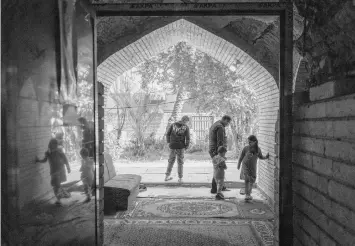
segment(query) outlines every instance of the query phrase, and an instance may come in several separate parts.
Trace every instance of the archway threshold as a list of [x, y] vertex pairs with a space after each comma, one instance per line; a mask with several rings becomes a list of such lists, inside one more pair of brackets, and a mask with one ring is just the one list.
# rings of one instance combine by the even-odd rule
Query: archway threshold
[[[140, 192], [137, 196], [138, 199], [145, 198], [168, 199], [206, 199], [211, 200], [209, 199], [215, 200], [216, 193], [211, 195], [209, 186], [194, 187], [174, 186], [167, 186], [160, 185], [156, 186], [151, 186], [153, 187], [147, 186], [146, 190]], [[245, 197], [244, 194], [240, 194], [240, 188], [229, 188], [228, 191], [223, 191], [225, 199], [239, 199], [244, 200]], [[267, 203], [267, 199], [263, 193], [259, 189], [255, 187], [252, 191], [253, 198], [257, 200], [261, 200]]]
[[[164, 182], [166, 181], [158, 182], [146, 182], [142, 181], [141, 183], [145, 185], [147, 187], [171, 187], [171, 188], [175, 187], [179, 188], [177, 187], [200, 188], [205, 187], [205, 188], [210, 190], [212, 178], [210, 182], [188, 182], [178, 183], [177, 181], [171, 182], [173, 181]], [[240, 181], [236, 181], [238, 182], [225, 182], [226, 187], [228, 188], [232, 188], [237, 189], [244, 188], [244, 182]], [[253, 186], [256, 187], [256, 185]]]
[[[213, 167], [210, 160], [205, 160], [199, 161], [186, 159], [183, 168], [183, 182], [178, 184], [178, 165], [176, 162], [172, 169], [171, 176], [173, 179], [169, 181], [164, 181], [165, 177], [165, 173], [168, 165], [167, 160], [161, 159], [163, 160], [141, 162], [137, 161], [128, 162], [119, 160], [113, 163], [118, 174], [133, 174], [142, 176], [141, 183], [151, 186], [157, 185], [176, 186], [182, 186], [186, 187], [193, 186], [210, 186], [213, 176]], [[237, 169], [237, 162], [233, 160], [226, 163], [228, 168], [225, 173], [225, 181], [228, 187], [235, 188], [240, 188], [244, 186], [244, 180], [240, 180], [240, 172], [242, 171]]]

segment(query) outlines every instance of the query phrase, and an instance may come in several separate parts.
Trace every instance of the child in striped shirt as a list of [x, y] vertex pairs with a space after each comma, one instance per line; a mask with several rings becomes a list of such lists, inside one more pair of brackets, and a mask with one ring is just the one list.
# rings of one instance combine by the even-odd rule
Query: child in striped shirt
[[220, 146], [217, 151], [218, 153], [218, 155], [214, 156], [212, 160], [212, 161], [214, 168], [214, 178], [217, 184], [217, 192], [216, 199], [219, 200], [224, 200], [224, 196], [222, 192], [222, 189], [224, 186], [225, 170], [227, 169], [226, 162], [225, 164], [226, 159], [225, 155], [227, 151], [226, 147]]

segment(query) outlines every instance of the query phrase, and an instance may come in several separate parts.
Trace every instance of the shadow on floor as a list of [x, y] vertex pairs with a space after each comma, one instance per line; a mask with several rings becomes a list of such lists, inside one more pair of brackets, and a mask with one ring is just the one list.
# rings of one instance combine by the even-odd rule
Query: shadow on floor
[[54, 198], [44, 201], [29, 204], [21, 210], [20, 217], [21, 218], [20, 227], [22, 233], [24, 245], [95, 245], [95, 226], [96, 222], [95, 217], [95, 199], [93, 199], [89, 202], [85, 203], [86, 197], [81, 186], [75, 184], [80, 184], [77, 182], [71, 182], [62, 187], [71, 193], [71, 197], [61, 199], [62, 203], [62, 207], [54, 204], [55, 200]]

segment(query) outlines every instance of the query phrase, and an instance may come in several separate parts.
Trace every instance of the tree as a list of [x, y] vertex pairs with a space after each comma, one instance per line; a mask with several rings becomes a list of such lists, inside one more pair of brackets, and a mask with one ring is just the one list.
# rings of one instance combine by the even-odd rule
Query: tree
[[[251, 124], [255, 124], [257, 116], [256, 98], [254, 93], [243, 78], [237, 73], [205, 53], [194, 49], [184, 42], [180, 42], [172, 48], [145, 62], [138, 68], [138, 72], [142, 77], [142, 87], [147, 88], [154, 83], [160, 85], [166, 90], [170, 90], [177, 95], [170, 121], [176, 121], [179, 114], [188, 95], [199, 111], [200, 112], [208, 112], [214, 115], [228, 114], [232, 116], [231, 128], [235, 144], [238, 147], [244, 136], [250, 133]], [[233, 65], [236, 69], [239, 64], [237, 61]]]
[[90, 65], [89, 64], [85, 64], [84, 63], [78, 65], [78, 72], [77, 93], [77, 97], [81, 99], [77, 101], [78, 110], [78, 114], [83, 117], [90, 121], [93, 121], [94, 117], [94, 105], [93, 78], [92, 69]]
[[[113, 130], [116, 130], [116, 140], [118, 146], [119, 144], [120, 138], [122, 134], [122, 130], [125, 124], [126, 120], [127, 113], [127, 109], [123, 107], [124, 108], [120, 108], [120, 98], [119, 98], [122, 92], [119, 87], [117, 83], [114, 83], [110, 91], [109, 97], [113, 99], [116, 105], [116, 109], [115, 109], [113, 114], [113, 118], [115, 118], [116, 124], [116, 128]], [[125, 84], [123, 85], [127, 87], [129, 82], [127, 76], [121, 79], [120, 83]]]
[[168, 50], [168, 51], [160, 53], [158, 56], [146, 61], [138, 68], [138, 72], [142, 77], [142, 88], [149, 88], [149, 85], [156, 83], [174, 94], [177, 94], [176, 100], [174, 104], [172, 113], [170, 117], [173, 121], [177, 121], [179, 115], [188, 96], [187, 86], [191, 84], [195, 77], [195, 68], [194, 49], [185, 42], [179, 42], [179, 43]]
[[[211, 114], [218, 115], [227, 114], [232, 116], [231, 127], [231, 131], [233, 135], [235, 147], [238, 149], [244, 136], [249, 133], [247, 129], [250, 127], [251, 119], [258, 117], [257, 116], [257, 107], [255, 94], [248, 85], [244, 78], [234, 72], [229, 68], [206, 54], [197, 51], [197, 73], [194, 85], [189, 86], [193, 101], [199, 112], [210, 112]], [[233, 66], [238, 67], [237, 62]]]
[[152, 122], [159, 114], [159, 105], [154, 105], [150, 104], [151, 94], [141, 89], [134, 92], [132, 89], [132, 78], [128, 75], [123, 75], [119, 81], [121, 86], [120, 90], [113, 95], [117, 103], [116, 106], [122, 109], [125, 109], [129, 120], [130, 125], [134, 133], [133, 138], [134, 138], [133, 143], [135, 147], [135, 154], [139, 156], [144, 155], [145, 151], [145, 146], [144, 141], [146, 136], [147, 130], [149, 126]]

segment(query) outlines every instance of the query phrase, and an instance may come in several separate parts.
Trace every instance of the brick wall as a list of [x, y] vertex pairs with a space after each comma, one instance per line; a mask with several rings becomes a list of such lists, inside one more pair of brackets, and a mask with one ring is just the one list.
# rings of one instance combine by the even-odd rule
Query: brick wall
[[[355, 245], [355, 207], [352, 200], [355, 194], [355, 133], [354, 129], [355, 121], [355, 97], [353, 84], [354, 78], [344, 79], [346, 71], [354, 68], [352, 59], [347, 58], [353, 51], [354, 32], [352, 27], [355, 20], [354, 15], [354, 10], [349, 1], [329, 2], [322, 5], [309, 6], [314, 12], [307, 12], [307, 15], [313, 17], [314, 22], [309, 24], [307, 36], [308, 42], [302, 47], [305, 51], [305, 58], [301, 63], [297, 77], [294, 98], [294, 114], [293, 161], [294, 241], [294, 245]], [[312, 87], [308, 93], [308, 86], [313, 86], [323, 84], [320, 88]], [[305, 10], [300, 4], [299, 9], [302, 16]], [[306, 69], [306, 63], [313, 65]], [[331, 45], [323, 46], [324, 42]], [[351, 45], [347, 44], [349, 38]]]
[[[32, 225], [23, 225], [26, 212], [23, 208], [29, 203], [44, 198], [52, 197], [53, 193], [50, 181], [49, 167], [48, 163], [35, 163], [35, 156], [43, 157], [51, 136], [51, 129], [50, 120], [53, 108], [59, 108], [54, 97], [57, 90], [57, 61], [58, 55], [56, 51], [58, 28], [56, 8], [57, 1], [34, 0], [30, 1], [6, 1], [2, 1], [2, 12], [7, 14], [2, 16], [2, 64], [2, 131], [7, 134], [2, 136], [2, 165], [2, 172], [7, 179], [2, 181], [2, 198], [7, 199], [2, 204], [2, 213], [7, 214], [6, 218], [2, 217], [2, 233], [5, 237], [5, 241], [11, 241], [12, 245], [23, 245], [18, 241], [28, 234], [22, 232]], [[52, 232], [50, 236], [59, 236], [61, 235]], [[83, 233], [77, 227], [77, 234]]]
[[295, 245], [355, 245], [355, 206], [353, 200], [355, 196], [355, 101], [355, 94], [344, 96], [304, 104], [296, 108], [294, 115], [293, 160], [294, 175], [293, 179], [294, 213], [294, 239]]
[[[6, 69], [12, 66], [13, 74], [13, 82], [8, 81], [9, 77], [5, 78], [7, 87], [12, 83], [16, 83], [18, 87], [8, 95], [14, 100], [9, 100], [3, 103], [7, 105], [6, 107], [13, 107], [16, 113], [16, 123], [8, 126], [14, 131], [13, 137], [16, 141], [16, 157], [10, 165], [14, 167], [16, 171], [10, 178], [16, 182], [18, 187], [17, 198], [17, 205], [20, 209], [27, 203], [34, 200], [45, 197], [51, 190], [49, 170], [48, 163], [44, 164], [35, 164], [34, 160], [36, 156], [42, 157], [51, 137], [50, 121], [54, 99], [56, 71], [54, 28], [55, 19], [54, 16], [54, 3], [50, 2], [44, 4], [40, 1], [33, 2], [21, 5], [23, 11], [19, 11], [14, 5], [12, 9], [7, 10], [7, 13], [16, 12], [12, 17], [11, 21], [5, 19], [6, 27], [13, 31], [8, 35], [6, 35], [6, 50], [2, 53], [6, 56], [5, 65]], [[42, 4], [39, 9], [38, 4]]]
[[[21, 188], [19, 191], [19, 204], [20, 208], [25, 204], [31, 201], [44, 198], [53, 195], [49, 194], [52, 190], [50, 183], [49, 163], [44, 163], [42, 164], [34, 162], [36, 156], [43, 158], [45, 152], [48, 146], [49, 139], [52, 137], [51, 134], [50, 115], [53, 103], [43, 101], [20, 95], [19, 99], [19, 104], [17, 113], [18, 125], [17, 131], [18, 163], [18, 184]], [[23, 94], [26, 91], [22, 90]]]
[[[55, 2], [37, 0], [29, 2], [12, 2], [13, 5], [5, 1], [2, 19], [4, 28], [2, 32], [2, 79], [2, 87], [4, 98], [2, 98], [2, 109], [7, 109], [2, 114], [4, 120], [2, 127], [7, 134], [1, 138], [6, 145], [2, 154], [2, 171], [7, 173], [6, 182], [2, 188], [2, 192], [6, 194], [4, 204], [6, 208], [7, 221], [2, 221], [2, 225], [6, 224], [7, 235], [14, 244], [21, 238], [15, 236], [21, 222], [22, 208], [26, 203], [45, 196], [51, 189], [48, 164], [34, 164], [36, 155], [43, 154], [50, 138], [50, 131], [48, 115], [50, 112], [52, 101], [51, 87], [56, 78], [55, 59], [55, 48], [54, 29], [55, 17], [54, 12]], [[8, 235], [14, 233], [13, 237]]]
[[263, 154], [269, 153], [270, 155], [269, 160], [259, 160], [258, 169], [258, 186], [269, 199], [269, 202], [272, 208], [275, 201], [275, 182], [274, 184], [275, 174], [274, 165], [277, 160], [276, 158], [275, 145], [275, 137], [276, 123], [278, 115], [279, 103], [279, 91], [276, 85], [271, 83], [267, 84], [264, 81], [265, 87], [261, 86], [259, 93], [263, 96], [258, 96], [259, 112], [259, 131], [257, 135], [259, 143], [259, 147], [261, 148]]

